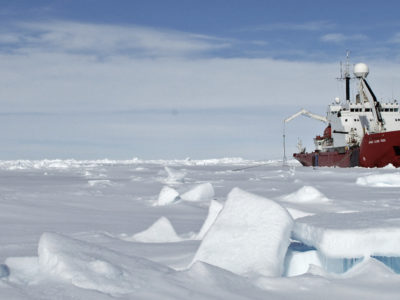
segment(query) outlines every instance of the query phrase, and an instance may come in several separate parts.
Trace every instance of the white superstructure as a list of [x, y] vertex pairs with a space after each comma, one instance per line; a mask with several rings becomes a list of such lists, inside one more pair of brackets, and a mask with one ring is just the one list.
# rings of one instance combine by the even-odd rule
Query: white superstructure
[[301, 115], [310, 117], [328, 124], [323, 136], [317, 136], [314, 140], [316, 151], [344, 151], [351, 147], [359, 146], [365, 134], [387, 132], [400, 130], [400, 120], [399, 103], [395, 100], [392, 102], [383, 103], [379, 102], [365, 79], [369, 73], [369, 67], [364, 63], [359, 63], [354, 66], [354, 73], [355, 77], [358, 81], [358, 90], [354, 102], [350, 102], [350, 75], [347, 62], [347, 66], [343, 77], [341, 79], [346, 79], [346, 100], [341, 102], [339, 98], [335, 98], [334, 102], [328, 106], [326, 118], [309, 112], [303, 109], [284, 120], [284, 124]]

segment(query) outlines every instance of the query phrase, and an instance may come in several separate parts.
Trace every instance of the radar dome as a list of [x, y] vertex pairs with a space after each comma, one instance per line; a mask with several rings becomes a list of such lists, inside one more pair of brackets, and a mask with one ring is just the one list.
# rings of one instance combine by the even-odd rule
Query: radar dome
[[367, 65], [364, 63], [357, 63], [354, 67], [354, 75], [358, 78], [366, 78], [369, 73], [369, 69]]

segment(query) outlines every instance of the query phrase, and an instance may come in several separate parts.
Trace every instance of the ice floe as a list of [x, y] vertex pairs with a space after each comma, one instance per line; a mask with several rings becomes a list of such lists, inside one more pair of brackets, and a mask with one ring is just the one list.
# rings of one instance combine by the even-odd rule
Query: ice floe
[[291, 217], [285, 208], [273, 201], [244, 191], [235, 187], [229, 194], [226, 202], [214, 223], [205, 236], [192, 262], [202, 261], [228, 270], [237, 274], [248, 276], [256, 275], [279, 276], [283, 273], [283, 262], [289, 243], [290, 232], [292, 228], [293, 222]]
[[372, 256], [372, 255], [379, 256], [400, 257], [400, 210], [394, 208], [394, 210], [348, 213], [327, 213], [301, 218], [296, 220], [293, 231], [293, 237], [306, 244], [314, 247], [328, 257], [335, 258], [356, 258]]
[[362, 186], [381, 187], [400, 187], [400, 173], [391, 173], [387, 174], [377, 174], [365, 176], [357, 178], [356, 183], [357, 184]]
[[205, 183], [197, 185], [185, 193], [181, 195], [181, 199], [185, 201], [194, 202], [207, 201], [211, 200], [214, 196], [215, 194], [214, 189], [211, 183]]

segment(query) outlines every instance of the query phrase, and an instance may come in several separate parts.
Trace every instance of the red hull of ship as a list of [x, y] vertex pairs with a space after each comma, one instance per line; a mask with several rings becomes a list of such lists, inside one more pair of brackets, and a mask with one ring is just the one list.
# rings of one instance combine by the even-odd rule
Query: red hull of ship
[[367, 167], [383, 167], [389, 164], [392, 164], [396, 167], [400, 167], [400, 131], [393, 131], [390, 132], [367, 134], [364, 137], [360, 147], [353, 148], [348, 150], [343, 153], [335, 152], [323, 152], [301, 153], [296, 153], [293, 155], [303, 166], [323, 166], [352, 167], [356, 166]]

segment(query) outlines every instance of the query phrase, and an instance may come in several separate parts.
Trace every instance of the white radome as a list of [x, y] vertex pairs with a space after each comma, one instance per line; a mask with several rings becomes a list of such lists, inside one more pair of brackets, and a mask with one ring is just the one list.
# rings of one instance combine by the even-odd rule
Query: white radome
[[366, 78], [368, 76], [369, 72], [369, 66], [364, 63], [357, 63], [354, 67], [354, 75], [358, 78]]

